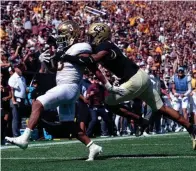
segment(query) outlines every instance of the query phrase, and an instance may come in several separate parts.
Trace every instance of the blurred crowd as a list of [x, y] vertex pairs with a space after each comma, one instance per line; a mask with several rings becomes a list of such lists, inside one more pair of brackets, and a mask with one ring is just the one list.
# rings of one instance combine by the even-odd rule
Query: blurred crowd
[[[75, 20], [79, 25], [81, 30], [80, 41], [86, 41], [86, 33], [90, 24], [96, 22], [102, 22], [107, 24], [111, 27], [112, 33], [112, 39], [129, 59], [134, 61], [149, 74], [155, 87], [160, 93], [165, 104], [171, 106], [182, 113], [184, 117], [191, 120], [196, 124], [196, 106], [195, 102], [196, 78], [196, 5], [195, 1], [144, 1], [99, 1], [67, 1], [62, 1], [1, 1], [1, 23], [0, 34], [1, 46], [0, 51], [1, 57], [0, 61], [1, 71], [1, 97], [2, 133], [7, 134], [6, 128], [9, 118], [11, 118], [11, 128], [13, 136], [19, 136], [21, 122], [20, 117], [24, 111], [25, 106], [31, 104], [42, 92], [39, 88], [39, 83], [31, 74], [29, 81], [24, 75], [24, 73], [46, 73], [44, 66], [40, 63], [38, 58], [40, 54], [52, 41], [51, 37], [55, 39], [57, 33], [56, 29], [60, 23], [66, 20]], [[135, 128], [134, 122], [128, 123], [125, 118], [120, 117], [116, 114], [108, 115], [108, 111], [104, 107], [103, 101], [105, 93], [98, 81], [92, 73], [86, 72], [84, 76], [84, 85], [81, 86], [81, 95], [77, 107], [80, 111], [84, 111], [90, 114], [84, 118], [87, 127], [87, 134], [94, 137], [98, 118], [101, 122], [101, 136], [134, 134]], [[160, 116], [152, 124], [146, 132], [148, 133], [161, 133], [184, 130], [184, 129], [169, 120]], [[180, 75], [191, 81], [192, 85], [191, 91], [184, 97], [178, 96], [172, 93], [172, 84], [178, 84], [174, 78], [175, 75]], [[148, 106], [137, 98], [132, 101], [123, 104], [139, 115], [143, 115], [147, 118], [150, 118], [151, 112]], [[118, 85], [119, 79], [103, 68], [99, 67], [113, 84]], [[188, 82], [184, 81], [183, 86], [188, 87]], [[80, 105], [80, 101], [87, 105]]]

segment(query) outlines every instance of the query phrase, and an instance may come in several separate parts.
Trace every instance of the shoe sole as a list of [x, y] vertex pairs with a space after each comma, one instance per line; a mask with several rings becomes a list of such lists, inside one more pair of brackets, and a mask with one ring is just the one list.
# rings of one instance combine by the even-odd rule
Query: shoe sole
[[14, 145], [15, 145], [24, 150], [26, 150], [28, 146], [29, 145], [23, 146], [22, 146], [13, 142], [9, 142]]

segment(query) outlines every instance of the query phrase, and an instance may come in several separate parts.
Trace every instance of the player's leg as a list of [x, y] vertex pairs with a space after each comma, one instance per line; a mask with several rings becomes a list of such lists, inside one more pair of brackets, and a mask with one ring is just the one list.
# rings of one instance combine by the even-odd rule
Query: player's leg
[[89, 155], [87, 161], [91, 161], [95, 159], [95, 157], [101, 153], [102, 151], [102, 147], [94, 143], [85, 133], [80, 127], [80, 124], [79, 126], [76, 122], [75, 124], [76, 128], [76, 138], [80, 141], [85, 144], [88, 149], [89, 147]]
[[86, 125], [88, 124], [89, 114], [89, 109], [86, 103], [85, 103], [81, 100], [79, 100], [78, 104], [77, 117], [78, 115], [77, 120], [77, 121], [80, 125], [80, 127], [85, 133], [86, 135]]
[[153, 85], [151, 84], [139, 97], [143, 100], [152, 108], [152, 112], [155, 113], [157, 113], [156, 112], [164, 115], [165, 116], [169, 117], [174, 120], [176, 121], [187, 129], [189, 129], [189, 128], [191, 125], [188, 121], [175, 110], [169, 107], [163, 105], [163, 103], [160, 96], [156, 90], [154, 88], [153, 90]]
[[131, 121], [132, 119], [136, 121], [138, 124], [147, 125], [148, 125], [148, 120], [144, 119], [145, 118], [141, 118], [143, 117], [139, 115], [129, 111], [126, 107], [124, 107], [121, 105], [106, 105], [106, 108], [111, 112], [116, 113], [121, 116], [124, 117], [125, 117], [129, 120], [127, 121]]
[[84, 144], [85, 144], [88, 149], [89, 147], [89, 156], [87, 160], [88, 161], [94, 160], [94, 158], [102, 152], [102, 147], [101, 147], [97, 145], [92, 141], [91, 140], [80, 127], [79, 123], [75, 122], [74, 123], [75, 113], [75, 101], [78, 99], [73, 100], [74, 103], [72, 103], [64, 105], [64, 104], [59, 106], [58, 109], [59, 116], [60, 122], [66, 125], [71, 123], [72, 124], [68, 127], [70, 128], [74, 131], [72, 131], [76, 136], [76, 138]]
[[14, 138], [6, 137], [6, 140], [10, 141], [10, 142], [15, 144], [24, 149], [27, 148], [29, 139], [32, 131], [36, 126], [40, 117], [42, 111], [44, 110], [51, 109], [55, 109], [60, 103], [64, 103], [68, 102], [74, 98], [77, 94], [77, 91], [79, 90], [74, 90], [74, 88], [71, 92], [68, 85], [59, 85], [49, 90], [43, 95], [38, 97], [36, 101], [32, 104], [32, 110], [29, 121], [27, 127], [22, 135], [16, 138]]
[[139, 70], [132, 78], [120, 86], [121, 87], [128, 91], [123, 95], [125, 96], [121, 96], [117, 94], [110, 93], [106, 98], [105, 102], [107, 105], [107, 109], [121, 116], [128, 118], [128, 120], [134, 119], [132, 120], [138, 121], [139, 124], [142, 124], [141, 123], [146, 125], [148, 122], [148, 120], [144, 119], [140, 116], [139, 115], [132, 112], [128, 111], [128, 109], [120, 105], [119, 104], [125, 101], [129, 101], [137, 97], [147, 88], [150, 83], [150, 81], [148, 75], [143, 72], [145, 71]]
[[195, 134], [196, 136], [196, 127], [188, 122], [188, 121], [175, 110], [174, 109], [167, 106], [164, 106], [162, 101], [158, 93], [154, 88], [153, 90], [153, 85], [151, 84], [139, 97], [143, 100], [151, 107], [154, 114], [159, 113], [165, 116], [170, 118], [183, 126], [184, 126], [192, 137], [193, 139], [193, 144], [195, 144], [196, 139]]

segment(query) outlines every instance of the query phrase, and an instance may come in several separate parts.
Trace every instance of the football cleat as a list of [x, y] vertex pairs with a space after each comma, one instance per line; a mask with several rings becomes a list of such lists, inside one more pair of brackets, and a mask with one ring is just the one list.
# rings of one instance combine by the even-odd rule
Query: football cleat
[[138, 126], [136, 129], [135, 136], [138, 137], [142, 135], [143, 135], [144, 129], [142, 126]]
[[193, 150], [196, 150], [196, 138], [192, 140], [193, 142]]
[[23, 140], [21, 137], [5, 137], [6, 140], [12, 144], [13, 144], [19, 147], [24, 150], [28, 147], [28, 142]]
[[103, 152], [102, 149], [102, 147], [95, 144], [92, 144], [89, 148], [89, 156], [87, 160], [85, 161], [93, 161], [95, 158], [96, 157]]
[[193, 150], [196, 150], [196, 125], [193, 125], [190, 133], [190, 130], [189, 132], [190, 136], [191, 136], [193, 148]]

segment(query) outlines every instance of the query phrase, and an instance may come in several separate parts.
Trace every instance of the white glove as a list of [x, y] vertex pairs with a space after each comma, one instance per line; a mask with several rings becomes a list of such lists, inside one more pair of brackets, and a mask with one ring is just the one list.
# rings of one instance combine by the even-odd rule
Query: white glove
[[50, 55], [49, 50], [50, 49], [47, 50], [40, 55], [39, 58], [40, 62], [45, 62], [49, 63], [53, 56]]
[[118, 94], [122, 96], [124, 96], [126, 94], [126, 90], [123, 88], [115, 86], [113, 86], [108, 82], [104, 85], [108, 91], [113, 93]]

